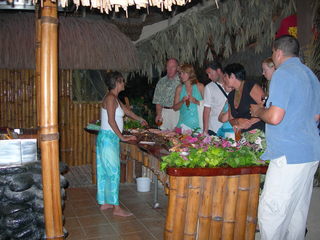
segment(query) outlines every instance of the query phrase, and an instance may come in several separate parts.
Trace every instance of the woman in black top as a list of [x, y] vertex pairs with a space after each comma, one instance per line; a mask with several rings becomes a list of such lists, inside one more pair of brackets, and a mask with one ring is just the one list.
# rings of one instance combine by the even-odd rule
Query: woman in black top
[[226, 66], [224, 70], [224, 74], [225, 80], [227, 86], [235, 89], [228, 94], [229, 112], [229, 120], [231, 124], [235, 129], [235, 132], [239, 130], [242, 132], [246, 132], [255, 129], [259, 129], [264, 131], [264, 122], [257, 118], [251, 117], [250, 110], [250, 104], [263, 104], [263, 101], [265, 94], [261, 87], [253, 82], [245, 80], [246, 74], [244, 67], [241, 64], [235, 63]]

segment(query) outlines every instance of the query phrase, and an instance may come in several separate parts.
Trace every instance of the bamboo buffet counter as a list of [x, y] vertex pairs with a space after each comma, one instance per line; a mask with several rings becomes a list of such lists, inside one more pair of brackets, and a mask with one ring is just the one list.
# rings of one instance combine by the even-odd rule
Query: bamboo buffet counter
[[254, 240], [257, 220], [257, 214], [260, 186], [260, 175], [265, 174], [267, 170], [267, 166], [260, 166], [236, 168], [168, 168], [166, 172], [160, 171], [160, 157], [169, 153], [157, 145], [144, 145], [133, 143], [125, 143], [121, 142], [121, 153], [127, 156], [128, 159], [138, 161], [153, 172], [165, 187], [166, 192], [169, 196], [164, 238], [167, 240], [195, 240], [220, 239], [229, 240], [234, 239], [245, 240]]
[[168, 205], [164, 235], [164, 239], [169, 240], [213, 240], [217, 239], [231, 240], [235, 239], [244, 240], [254, 240], [257, 220], [257, 214], [260, 186], [260, 175], [265, 174], [267, 170], [267, 166], [260, 166], [236, 168], [168, 168], [166, 172], [160, 171], [160, 161], [161, 157], [170, 153], [158, 145], [149, 145], [139, 144], [135, 142], [120, 142], [121, 161], [126, 161], [126, 182], [134, 182], [134, 161], [139, 162], [152, 171], [165, 187], [165, 190], [168, 195]]
[[239, 239], [254, 240], [257, 220], [257, 213], [260, 185], [260, 174], [266, 174], [267, 167], [226, 168], [204, 168], [184, 169], [170, 168], [166, 171], [169, 176], [169, 198], [166, 221], [164, 239], [171, 240], [177, 240], [182, 239], [187, 240], [196, 239], [200, 240], [215, 239], [225, 239], [223, 240]]

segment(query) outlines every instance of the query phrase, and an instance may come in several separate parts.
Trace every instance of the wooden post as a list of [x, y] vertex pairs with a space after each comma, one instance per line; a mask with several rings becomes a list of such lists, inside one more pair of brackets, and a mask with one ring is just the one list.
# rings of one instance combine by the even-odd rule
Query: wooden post
[[53, 3], [49, 0], [44, 0], [41, 12], [41, 65], [40, 104], [40, 142], [42, 166], [43, 191], [44, 199], [45, 226], [47, 239], [64, 239], [63, 233], [62, 212], [61, 204], [59, 164], [59, 144], [58, 121], [58, 28], [57, 3]]
[[40, 85], [41, 81], [40, 75], [41, 67], [41, 19], [39, 15], [39, 4], [36, 4], [36, 11], [35, 9], [36, 15], [35, 23], [36, 29], [36, 68], [35, 72], [36, 98], [36, 106], [37, 112], [36, 110], [37, 116], [37, 127], [41, 126], [40, 125], [40, 106], [41, 96], [40, 98], [41, 93], [41, 89]]

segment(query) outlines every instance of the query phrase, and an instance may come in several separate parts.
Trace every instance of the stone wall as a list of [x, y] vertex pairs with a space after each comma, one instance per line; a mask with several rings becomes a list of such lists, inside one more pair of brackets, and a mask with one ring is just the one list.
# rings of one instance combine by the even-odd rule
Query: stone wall
[[[36, 162], [17, 167], [12, 167], [0, 168], [0, 240], [8, 239], [27, 239], [29, 240], [44, 239], [45, 237], [44, 209], [42, 183], [41, 163], [38, 161]], [[68, 184], [67, 180], [61, 175], [60, 176], [62, 206], [64, 205], [65, 189]], [[64, 172], [66, 167], [61, 165], [60, 166], [60, 172]]]

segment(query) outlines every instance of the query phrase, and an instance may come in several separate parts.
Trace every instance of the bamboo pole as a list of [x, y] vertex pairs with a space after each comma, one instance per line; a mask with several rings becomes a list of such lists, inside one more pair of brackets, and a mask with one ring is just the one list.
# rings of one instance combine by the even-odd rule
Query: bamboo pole
[[198, 239], [201, 240], [205, 240], [209, 239], [211, 215], [212, 198], [213, 194], [213, 189], [215, 178], [216, 177], [203, 177], [202, 179], [201, 192], [202, 197], [199, 212], [199, 220]]
[[250, 176], [250, 190], [248, 204], [247, 215], [246, 236], [245, 240], [254, 240], [255, 238], [255, 234], [257, 219], [258, 204], [259, 198], [260, 184], [259, 186], [260, 180], [260, 174], [253, 174], [251, 175]]
[[190, 177], [189, 179], [188, 190], [187, 197], [188, 195], [187, 203], [187, 207], [185, 220], [184, 233], [184, 240], [195, 240], [197, 236], [198, 214], [200, 202], [201, 182], [201, 177]]
[[164, 238], [165, 240], [169, 240], [173, 239], [173, 234], [175, 222], [174, 223], [175, 215], [176, 204], [177, 192], [178, 185], [177, 181], [177, 177], [171, 176], [170, 175], [169, 180], [170, 184], [169, 189], [168, 205], [167, 212], [166, 223], [165, 227]]
[[49, 0], [44, 0], [41, 17], [41, 74], [40, 117], [40, 143], [41, 151], [44, 206], [46, 238], [51, 239], [64, 239], [63, 233], [62, 212], [61, 204], [59, 164], [58, 119], [58, 44], [58, 28], [57, 3], [53, 3]]
[[238, 196], [236, 212], [236, 220], [234, 234], [234, 239], [236, 240], [240, 240], [245, 239], [246, 228], [247, 212], [248, 206], [248, 202], [250, 187], [250, 176], [248, 175], [240, 175], [239, 185], [238, 190]]
[[187, 186], [189, 177], [179, 177], [177, 178], [178, 184], [177, 189], [176, 204], [174, 221], [174, 225], [173, 238], [171, 239], [178, 240], [183, 239], [184, 233], [185, 220], [186, 212], [186, 207], [188, 195]]
[[41, 81], [41, 18], [39, 18], [39, 4], [36, 4], [36, 10], [35, 8], [36, 16], [36, 67], [35, 78], [36, 94], [37, 92], [36, 99], [37, 99], [36, 103], [37, 109], [36, 107], [37, 119], [37, 127], [40, 126], [40, 104], [41, 96], [40, 98], [41, 90], [40, 92], [41, 86], [40, 87]]
[[148, 167], [149, 163], [149, 154], [145, 153], [143, 156], [143, 162], [144, 166]]
[[239, 176], [230, 176], [228, 177], [227, 188], [226, 198], [225, 202], [228, 204], [225, 204], [224, 209], [223, 223], [222, 234], [222, 239], [227, 240], [232, 240], [234, 236], [235, 215], [237, 204], [238, 186], [239, 180]]
[[212, 214], [212, 219], [210, 228], [209, 233], [210, 231], [210, 238], [208, 238], [214, 240], [217, 239], [221, 239], [222, 237], [223, 220], [224, 210], [225, 204], [229, 204], [225, 202], [226, 192], [226, 188], [228, 180], [227, 176], [216, 176], [215, 178], [215, 182], [213, 188], [214, 188], [212, 196], [212, 210], [211, 208]]

